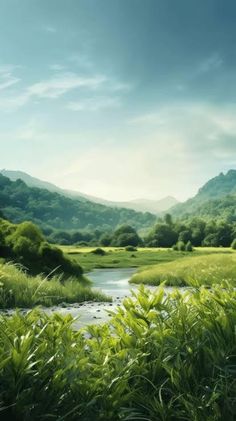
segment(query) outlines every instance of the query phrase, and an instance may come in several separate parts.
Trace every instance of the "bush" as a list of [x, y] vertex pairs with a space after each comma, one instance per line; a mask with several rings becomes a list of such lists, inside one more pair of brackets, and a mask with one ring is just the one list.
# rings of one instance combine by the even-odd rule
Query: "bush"
[[234, 239], [231, 245], [231, 248], [234, 250], [236, 250], [236, 239]]
[[93, 250], [90, 252], [96, 255], [103, 256], [107, 253], [101, 248], [97, 248]]
[[185, 243], [181, 241], [178, 241], [177, 246], [177, 250], [180, 251], [185, 251]]
[[137, 248], [133, 246], [129, 245], [125, 247], [125, 250], [129, 252], [136, 251], [137, 251]]
[[191, 241], [188, 241], [185, 247], [185, 251], [190, 252], [194, 251], [193, 250], [192, 244]]
[[21, 264], [27, 268], [31, 274], [36, 275], [34, 274], [44, 273], [48, 275], [56, 268], [58, 268], [57, 272], [62, 273], [64, 277], [73, 276], [80, 276], [83, 272], [81, 266], [77, 263], [65, 257], [61, 250], [52, 246], [46, 242], [43, 235], [37, 226], [36, 226], [31, 222], [25, 222], [18, 225], [14, 225], [8, 222], [1, 222], [0, 226], [1, 228], [1, 236], [3, 237], [0, 244], [0, 251], [2, 257], [9, 257], [16, 262]]

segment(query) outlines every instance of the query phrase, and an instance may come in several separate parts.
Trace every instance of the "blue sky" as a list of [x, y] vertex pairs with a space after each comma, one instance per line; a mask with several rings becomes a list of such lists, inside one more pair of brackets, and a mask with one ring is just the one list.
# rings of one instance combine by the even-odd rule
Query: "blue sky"
[[211, 177], [236, 166], [236, 2], [231, 0], [27, 0], [0, 0], [0, 168], [19, 169], [67, 188], [114, 200], [124, 200], [142, 197], [157, 199], [167, 195], [173, 195], [182, 201], [193, 195], [201, 185]]

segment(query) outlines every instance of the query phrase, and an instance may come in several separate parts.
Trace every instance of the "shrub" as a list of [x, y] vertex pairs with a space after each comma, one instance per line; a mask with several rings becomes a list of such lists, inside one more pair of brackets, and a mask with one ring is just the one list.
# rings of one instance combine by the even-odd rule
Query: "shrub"
[[194, 251], [193, 250], [192, 244], [191, 241], [188, 241], [185, 247], [185, 251], [190, 252]]
[[177, 250], [180, 251], [185, 251], [185, 243], [182, 241], [178, 241], [177, 244]]
[[90, 252], [96, 255], [103, 256], [107, 253], [101, 248], [97, 248], [93, 250]]
[[125, 250], [129, 252], [133, 251], [137, 251], [137, 248], [131, 245], [129, 245], [125, 247]]
[[236, 239], [234, 239], [231, 245], [231, 248], [234, 250], [236, 250]]

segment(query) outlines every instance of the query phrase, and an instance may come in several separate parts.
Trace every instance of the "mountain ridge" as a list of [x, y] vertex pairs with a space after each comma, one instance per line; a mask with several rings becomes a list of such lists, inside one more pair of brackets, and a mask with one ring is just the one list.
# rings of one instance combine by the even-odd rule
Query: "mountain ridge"
[[[200, 187], [196, 195], [193, 197], [182, 203], [180, 203], [170, 209], [169, 211], [174, 217], [197, 216], [202, 214], [206, 214], [208, 208], [214, 214], [213, 210], [214, 202], [216, 207], [220, 209], [220, 202], [224, 202], [226, 208], [230, 200], [231, 206], [229, 207], [233, 207], [234, 197], [236, 201], [236, 169], [230, 169], [224, 174], [223, 172], [207, 181], [202, 187]], [[231, 211], [232, 214], [232, 208]]]
[[34, 187], [45, 188], [50, 191], [58, 193], [70, 198], [78, 198], [81, 200], [86, 200], [90, 201], [110, 207], [116, 207], [121, 208], [132, 209], [138, 212], [149, 212], [155, 214], [167, 211], [179, 202], [174, 197], [170, 196], [157, 200], [145, 199], [135, 199], [128, 201], [112, 201], [90, 195], [73, 190], [64, 189], [52, 183], [40, 179], [32, 176], [22, 171], [16, 170], [8, 170], [4, 169], [0, 171], [2, 175], [14, 181], [20, 179], [26, 183], [30, 187]]

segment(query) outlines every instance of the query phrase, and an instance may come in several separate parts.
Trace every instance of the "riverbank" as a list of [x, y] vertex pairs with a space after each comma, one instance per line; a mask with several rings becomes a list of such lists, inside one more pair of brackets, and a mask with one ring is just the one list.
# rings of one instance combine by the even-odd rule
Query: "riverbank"
[[91, 282], [85, 277], [81, 275], [79, 278], [70, 278], [65, 281], [62, 281], [61, 277], [54, 276], [50, 278], [40, 275], [34, 277], [30, 276], [18, 265], [11, 263], [0, 263], [0, 309], [9, 308], [23, 307], [31, 308], [40, 305], [49, 307], [61, 303], [79, 303], [85, 301], [111, 301], [111, 298], [100, 291], [91, 288]]
[[194, 257], [186, 256], [180, 260], [172, 262], [155, 265], [142, 268], [131, 277], [130, 282], [137, 284], [144, 284], [157, 286], [164, 282], [166, 286], [182, 287], [195, 286], [211, 286], [223, 282], [227, 282], [235, 287], [236, 285], [236, 253], [216, 253], [212, 254], [199, 256], [194, 254]]

